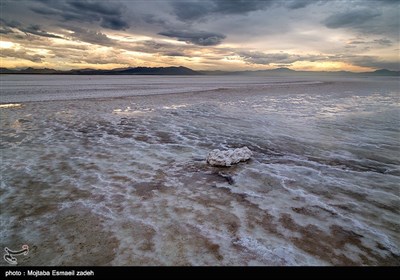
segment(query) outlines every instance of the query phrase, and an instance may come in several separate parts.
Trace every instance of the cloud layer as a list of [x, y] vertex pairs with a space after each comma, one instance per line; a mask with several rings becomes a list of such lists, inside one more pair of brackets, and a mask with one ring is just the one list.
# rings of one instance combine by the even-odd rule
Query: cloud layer
[[180, 41], [182, 41], [193, 44], [203, 46], [212, 46], [220, 44], [225, 37], [225, 35], [220, 34], [216, 33], [201, 31], [176, 30], [171, 30], [169, 31], [164, 31], [157, 34], [161, 35], [174, 38], [175, 38]]
[[123, 15], [124, 6], [119, 2], [86, 0], [75, 1], [61, 0], [54, 1], [48, 0], [38, 0], [44, 5], [31, 7], [31, 10], [38, 14], [56, 18], [57, 19], [61, 19], [65, 21], [78, 22], [96, 22], [102, 27], [117, 30], [123, 30], [129, 27], [129, 25], [126, 21], [122, 19]]
[[399, 14], [400, 2], [396, 0], [345, 1], [297, 0], [177, 0], [155, 1], [48, 0], [3, 1], [0, 20], [1, 52], [3, 64], [17, 67], [28, 65], [38, 67], [42, 64], [64, 68], [89, 67], [105, 67], [182, 65], [196, 69], [263, 69], [285, 66], [297, 69], [334, 70], [349, 70], [362, 71], [382, 68], [399, 69]]

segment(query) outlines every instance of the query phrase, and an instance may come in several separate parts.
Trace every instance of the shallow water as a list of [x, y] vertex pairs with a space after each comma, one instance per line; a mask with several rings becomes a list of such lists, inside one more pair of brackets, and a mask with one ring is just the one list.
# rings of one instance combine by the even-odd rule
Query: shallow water
[[[400, 137], [399, 82], [397, 78], [314, 78], [103, 76], [44, 76], [2, 75], [0, 109], [1, 135], [1, 183], [0, 190], [1, 212], [1, 246], [16, 250], [26, 243], [30, 248], [28, 256], [18, 256], [19, 265], [400, 265], [400, 207], [399, 192], [400, 160], [399, 141]], [[204, 160], [209, 150], [248, 146], [255, 156], [248, 162], [229, 168], [209, 167]]]

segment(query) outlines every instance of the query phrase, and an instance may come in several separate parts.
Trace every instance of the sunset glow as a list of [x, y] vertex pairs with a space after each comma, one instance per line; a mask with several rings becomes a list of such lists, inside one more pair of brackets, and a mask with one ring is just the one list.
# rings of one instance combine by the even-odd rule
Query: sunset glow
[[370, 71], [381, 69], [399, 70], [399, 24], [398, 17], [399, 3], [395, 1], [358, 1], [353, 2], [333, 1], [232, 1], [218, 0], [196, 1], [88, 1], [61, 0], [57, 1], [3, 1], [0, 21], [1, 47], [1, 67], [14, 68], [26, 67], [64, 69], [83, 68], [110, 69], [118, 67], [155, 66], [184, 66], [197, 70], [255, 70], [285, 67], [297, 70], [350, 71]]

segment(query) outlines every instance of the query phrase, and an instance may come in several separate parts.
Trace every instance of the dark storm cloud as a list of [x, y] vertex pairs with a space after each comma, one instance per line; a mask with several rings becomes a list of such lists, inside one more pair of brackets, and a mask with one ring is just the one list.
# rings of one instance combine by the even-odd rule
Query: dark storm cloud
[[205, 16], [206, 15], [208, 15], [211, 10], [210, 3], [205, 1], [203, 2], [177, 2], [173, 3], [173, 6], [174, 12], [178, 19], [182, 21], [193, 20], [195, 20]]
[[287, 8], [292, 9], [297, 9], [304, 8], [310, 5], [321, 2], [320, 0], [288, 0], [284, 1], [279, 1], [282, 2]]
[[119, 18], [115, 17], [103, 17], [103, 18], [100, 25], [102, 27], [115, 30], [124, 30], [128, 28], [129, 28], [129, 26], [127, 22]]
[[30, 61], [39, 63], [43, 61], [41, 60], [46, 57], [37, 54], [33, 55], [29, 54], [24, 50], [3, 49], [2, 49], [0, 53], [0, 57], [10, 57], [28, 60]]
[[121, 8], [120, 6], [116, 6], [110, 5], [105, 1], [100, 1], [82, 0], [78, 1], [74, 0], [76, 1], [68, 1], [70, 6], [75, 8], [79, 10], [89, 11], [100, 14], [110, 16], [114, 15], [118, 17], [121, 13]]
[[11, 29], [13, 28], [17, 28], [16, 27], [20, 26], [20, 23], [16, 21], [8, 21], [1, 18], [0, 19], [0, 34], [10, 34], [15, 32]]
[[174, 13], [179, 20], [184, 21], [191, 21], [214, 15], [244, 15], [255, 11], [264, 10], [271, 7], [277, 7], [282, 6], [291, 9], [299, 9], [322, 1], [318, 0], [243, 0], [209, 0], [207, 1], [175, 1], [172, 5]]
[[[47, 62], [48, 57], [53, 64], [52, 52], [67, 61], [69, 57], [76, 61], [81, 61], [92, 52], [96, 54], [105, 53], [101, 61], [117, 63], [106, 55], [117, 55], [128, 63], [136, 56], [143, 60], [140, 54], [130, 54], [129, 51], [152, 54], [146, 58], [149, 62], [153, 59], [160, 63], [173, 63], [174, 57], [182, 56], [195, 67], [229, 67], [254, 67], [261, 68], [268, 66], [290, 65], [298, 61], [313, 62], [324, 61], [337, 61], [359, 66], [392, 68], [396, 65], [387, 61], [391, 56], [397, 61], [399, 24], [398, 15], [400, 0], [334, 0], [330, 1], [316, 0], [159, 0], [152, 1], [120, 0], [111, 1], [101, 0], [7, 0], [1, 2], [0, 31], [3, 41], [9, 41], [16, 44], [17, 53], [7, 53], [29, 60], [29, 54], [34, 54], [33, 49], [47, 49], [46, 58], [36, 56], [32, 60]], [[352, 56], [360, 54], [379, 54], [378, 57], [369, 57]], [[79, 46], [89, 49], [83, 51], [74, 48]], [[234, 65], [226, 62], [230, 59], [234, 60]], [[64, 40], [51, 40], [62, 36]], [[109, 48], [96, 48], [103, 45]], [[115, 30], [126, 30], [121, 33]], [[129, 26], [135, 27], [128, 31]], [[164, 39], [173, 39], [179, 42]]]
[[116, 45], [116, 42], [108, 37], [107, 35], [98, 31], [95, 31], [87, 29], [75, 27], [68, 27], [69, 31], [70, 30], [74, 32], [68, 36], [70, 36], [75, 39], [77, 39], [83, 42], [100, 45], [107, 46], [112, 46]]
[[270, 0], [217, 0], [213, 0], [215, 8], [214, 10], [216, 13], [227, 14], [241, 14], [259, 10], [267, 7], [273, 4], [274, 1]]
[[0, 18], [0, 26], [5, 27], [15, 28], [20, 26], [21, 24], [20, 22], [13, 20], [10, 21], [3, 19]]
[[171, 24], [167, 22], [167, 21], [156, 16], [151, 14], [146, 14], [142, 16], [141, 19], [145, 22], [152, 25], [156, 25], [165, 26]]
[[[370, 35], [384, 35], [390, 37], [391, 40], [398, 41], [400, 24], [399, 19], [399, 15], [400, 1], [377, 1], [372, 0], [368, 1], [354, 1], [352, 5], [347, 7], [342, 5], [335, 6], [331, 12], [330, 10], [331, 15], [324, 20], [320, 21], [327, 27], [333, 29], [341, 29], [356, 32], [359, 34]], [[341, 2], [332, 2], [336, 4]]]
[[168, 31], [164, 31], [157, 34], [161, 35], [178, 39], [179, 41], [183, 41], [189, 43], [202, 46], [212, 46], [220, 44], [225, 37], [225, 35], [217, 33], [208, 32], [202, 31], [193, 31], [175, 30], [172, 30]]
[[363, 9], [361, 10], [356, 10], [343, 12], [331, 15], [324, 22], [325, 26], [333, 29], [345, 27], [360, 27], [365, 23], [370, 21], [381, 14], [375, 10]]
[[42, 28], [38, 25], [34, 24], [27, 27], [25, 27], [19, 28], [19, 30], [25, 33], [31, 34], [44, 37], [53, 38], [63, 38], [57, 35], [51, 34], [41, 29]]
[[172, 6], [174, 13], [179, 20], [184, 21], [198, 20], [199, 19], [210, 15], [221, 14], [229, 15], [240, 14], [246, 14], [246, 13], [263, 9], [273, 4], [275, 0], [210, 0], [206, 1], [195, 1], [183, 2], [179, 1], [173, 2]]
[[32, 24], [26, 27], [23, 26], [20, 22], [13, 20], [9, 21], [2, 19], [0, 19], [0, 33], [5, 34], [17, 33], [15, 31], [19, 30], [19, 31], [24, 33], [27, 35], [31, 34], [43, 37], [54, 38], [63, 38], [59, 36], [54, 34], [49, 33], [41, 28], [41, 26], [37, 24]]
[[120, 2], [110, 2], [102, 1], [82, 0], [78, 1], [74, 0], [59, 0], [55, 1], [41, 0], [42, 6], [35, 6], [31, 7], [31, 10], [38, 14], [50, 16], [60, 17], [66, 21], [95, 22], [99, 22], [101, 27], [117, 30], [124, 30], [129, 28], [129, 24], [123, 18], [123, 14], [124, 8]]

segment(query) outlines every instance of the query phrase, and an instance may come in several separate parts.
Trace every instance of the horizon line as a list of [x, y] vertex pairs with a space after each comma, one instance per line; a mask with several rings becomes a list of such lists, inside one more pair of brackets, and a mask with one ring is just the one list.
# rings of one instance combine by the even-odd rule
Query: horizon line
[[43, 67], [45, 68], [25, 67], [18, 67], [14, 68], [0, 67], [1, 70], [18, 71], [22, 71], [30, 69], [35, 70], [51, 70], [61, 72], [67, 72], [87, 70], [88, 71], [120, 71], [129, 69], [142, 68], [152, 69], [171, 68], [183, 68], [188, 69], [195, 72], [224, 72], [228, 73], [247, 72], [257, 72], [268, 71], [283, 70], [287, 70], [295, 72], [313, 72], [336, 73], [340, 72], [353, 73], [374, 73], [378, 71], [400, 72], [400, 70], [393, 70], [384, 68], [368, 71], [360, 71], [360, 72], [345, 70], [337, 70], [333, 71], [325, 70], [295, 70], [288, 67], [280, 67], [269, 69], [263, 69], [253, 70], [249, 69], [243, 70], [223, 70], [219, 69], [211, 70], [195, 70], [191, 68], [184, 66], [181, 65], [177, 66], [161, 66], [157, 67], [137, 66], [132, 66], [113, 68], [109, 69], [93, 68], [72, 68], [67, 70], [52, 68]]

